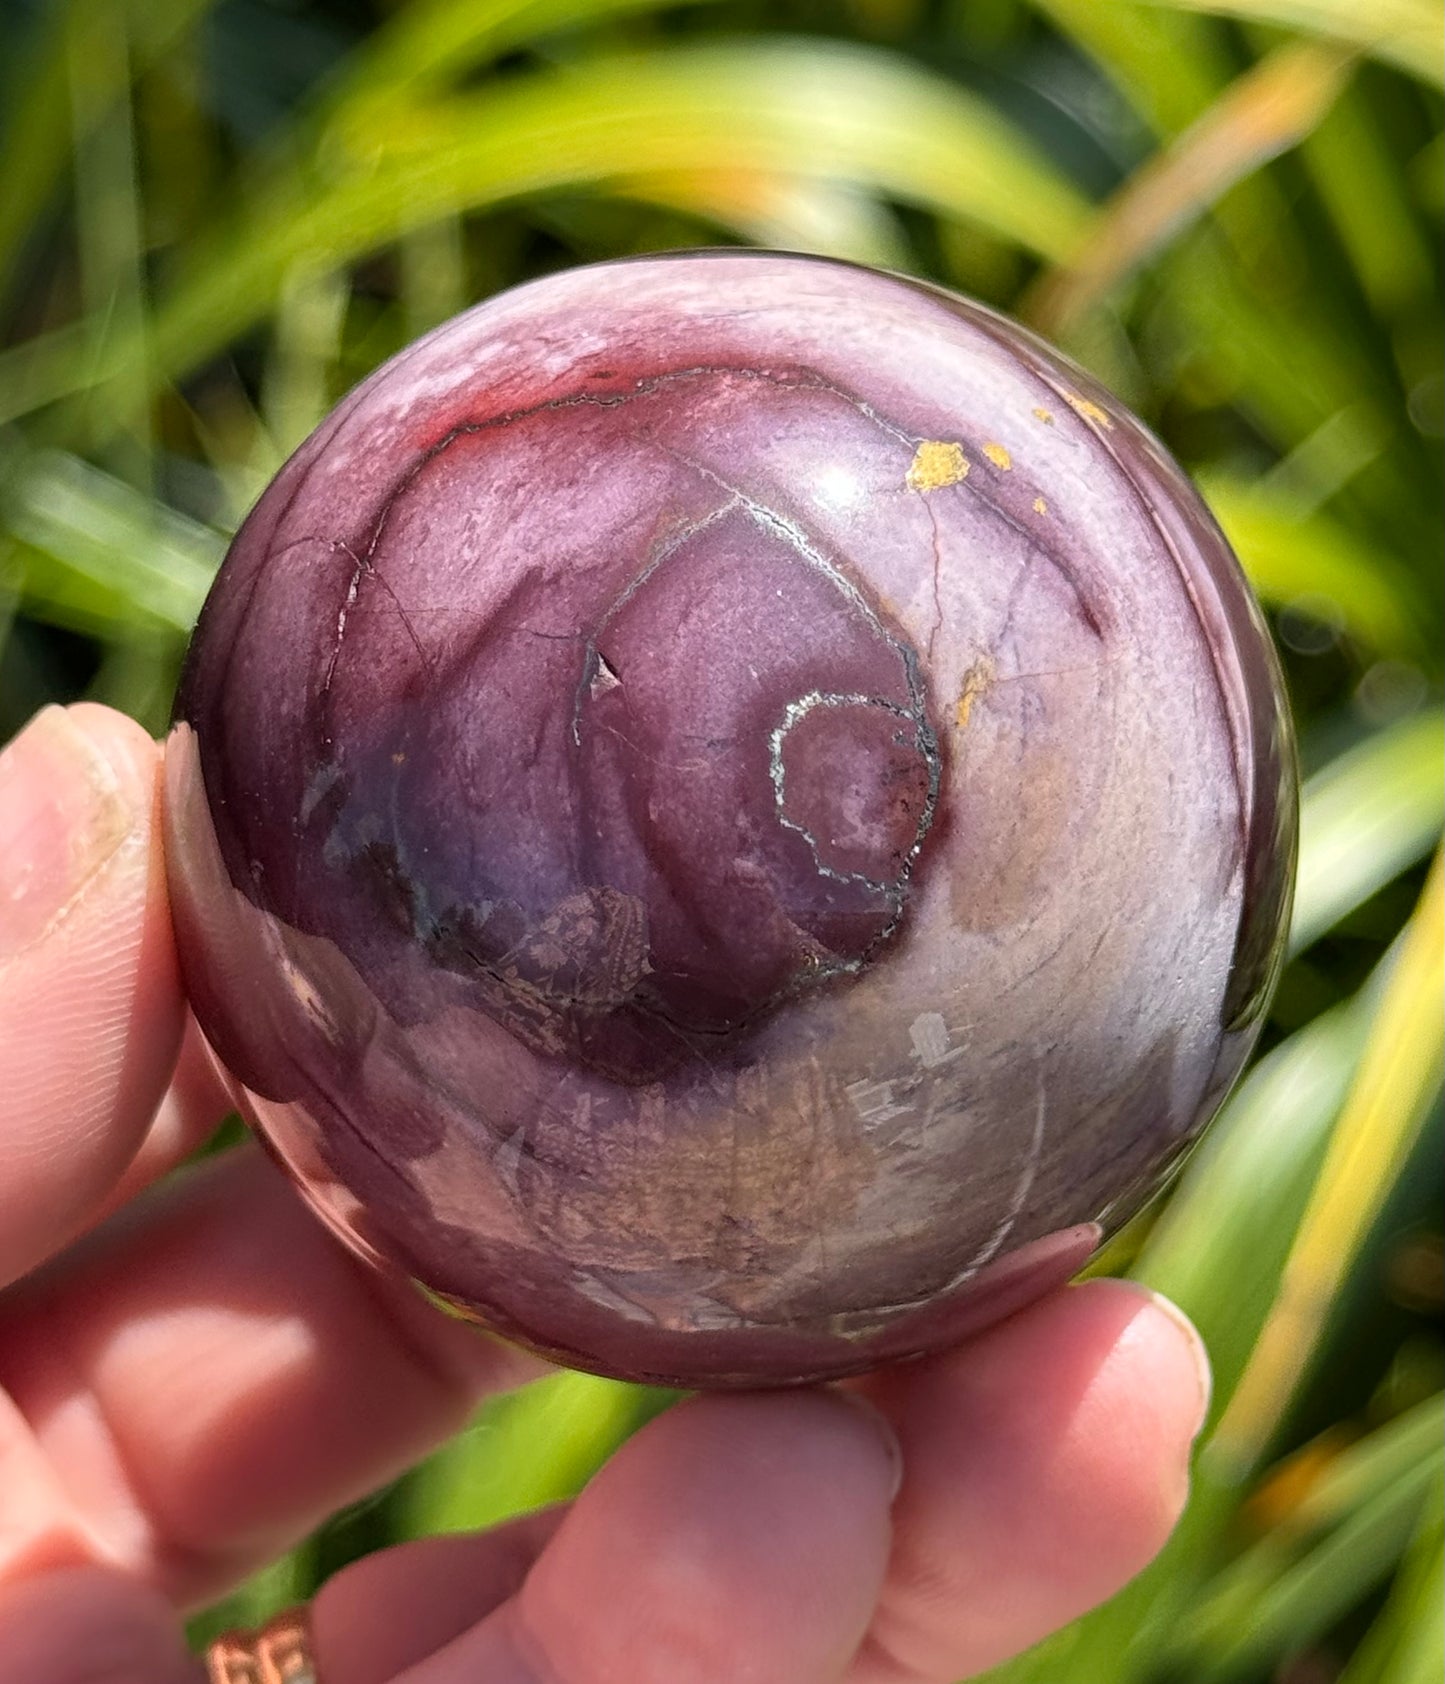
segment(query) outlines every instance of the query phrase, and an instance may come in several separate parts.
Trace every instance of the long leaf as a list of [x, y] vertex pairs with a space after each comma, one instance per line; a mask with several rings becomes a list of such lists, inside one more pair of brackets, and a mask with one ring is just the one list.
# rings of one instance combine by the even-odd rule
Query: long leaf
[[26, 585], [27, 596], [43, 601], [48, 595], [85, 613], [90, 631], [114, 630], [117, 623], [149, 622], [181, 635], [189, 632], [225, 547], [219, 535], [156, 504], [127, 485], [76, 458], [58, 453], [42, 453], [29, 458], [13, 471], [4, 492], [4, 518], [6, 529], [32, 552]]
[[1305, 143], [1303, 157], [1312, 181], [1350, 257], [1365, 293], [1377, 310], [1392, 319], [1430, 296], [1434, 280], [1427, 238], [1413, 213], [1408, 185], [1360, 88], [1349, 89]]
[[[1183, 1307], [1198, 1326], [1210, 1351], [1215, 1381], [1215, 1413], [1228, 1400], [1267, 1319], [1300, 1213], [1305, 1207], [1378, 1000], [1377, 985], [1346, 1006], [1333, 1009], [1290, 1037], [1249, 1074], [1205, 1139], [1148, 1238], [1133, 1273]], [[1156, 1638], [1193, 1599], [1199, 1574], [1241, 1494], [1235, 1470], [1219, 1471], [1200, 1461], [1189, 1508], [1161, 1557], [1111, 1602], [1023, 1659], [989, 1676], [1000, 1684], [1132, 1684], [1149, 1676]]]
[[660, 170], [617, 182], [614, 190], [619, 197], [635, 196], [641, 201], [713, 222], [764, 247], [819, 253], [886, 268], [906, 269], [910, 261], [906, 242], [896, 220], [874, 195], [857, 188], [821, 179], [790, 177], [774, 171], [727, 170]]
[[1436, 1393], [1382, 1424], [1331, 1457], [1277, 1529], [1296, 1544], [1343, 1522], [1360, 1505], [1423, 1467], [1430, 1455], [1440, 1450], [1445, 1422], [1445, 1394]]
[[103, 103], [76, 112], [71, 97], [72, 60], [96, 31], [126, 26], [137, 70], [152, 62], [195, 22], [211, 0], [69, 0], [68, 4], [52, 7], [27, 48], [14, 56], [10, 77], [13, 115], [0, 144], [0, 293], [1, 296], [22, 242], [65, 170], [72, 141], [107, 114]]
[[107, 398], [123, 418], [131, 436], [128, 467], [136, 482], [149, 481], [151, 449], [148, 405], [136, 399], [145, 391], [145, 298], [143, 213], [130, 88], [134, 51], [124, 6], [92, 15], [83, 37], [72, 31], [68, 64], [75, 131], [75, 205], [81, 291], [88, 321], [96, 327], [95, 355], [106, 336], [130, 340], [141, 348], [134, 365], [131, 392], [112, 389]]
[[573, 1495], [602, 1462], [634, 1430], [666, 1403], [670, 1395], [578, 1373], [563, 1373], [488, 1404], [472, 1427], [437, 1453], [407, 1480], [398, 1499], [407, 1517], [409, 1532], [425, 1534], [483, 1527]]
[[1438, 1684], [1445, 1645], [1445, 1479], [1438, 1481], [1425, 1508], [1414, 1542], [1391, 1591], [1390, 1598], [1338, 1680], [1338, 1684]]
[[1434, 710], [1405, 720], [1369, 738], [1322, 769], [1305, 786], [1302, 799], [1300, 861], [1290, 939], [1291, 952], [1300, 952], [1364, 900], [1430, 851], [1445, 822], [1445, 716]]
[[1425, 890], [1406, 931], [1396, 965], [1316, 1187], [1281, 1280], [1279, 1295], [1248, 1367], [1221, 1420], [1211, 1449], [1222, 1461], [1250, 1465], [1283, 1418], [1312, 1355], [1333, 1298], [1410, 1149], [1441, 1082], [1445, 1046], [1440, 1007], [1445, 990], [1445, 864], [1438, 854]]
[[1233, 72], [1232, 57], [1216, 23], [1208, 19], [1128, 0], [1035, 0], [1033, 4], [1098, 63], [1148, 125], [1163, 136], [1182, 131], [1204, 111]]
[[[592, 60], [583, 74], [550, 71], [474, 95], [393, 112], [335, 140], [314, 171], [273, 201], [254, 205], [240, 223], [206, 243], [155, 320], [156, 371], [175, 378], [203, 361], [273, 307], [284, 277], [298, 269], [331, 270], [440, 217], [566, 187], [608, 188], [636, 180], [665, 155], [672, 170], [747, 169], [853, 185], [983, 226], [1044, 256], [1059, 258], [1071, 249], [1086, 221], [1086, 203], [1034, 145], [986, 102], [891, 55], [828, 43], [773, 42]], [[119, 345], [99, 371], [63, 354], [29, 376], [28, 403], [42, 402], [124, 370], [142, 348]]]
[[1292, 495], [1233, 474], [1205, 472], [1196, 476], [1211, 508], [1234, 547], [1256, 591], [1269, 603], [1287, 607], [1303, 599], [1329, 611], [1355, 639], [1372, 652], [1432, 667], [1440, 657], [1429, 638], [1430, 616], [1412, 577], [1393, 555], [1329, 515], [1302, 509]]
[[[415, 0], [391, 14], [347, 59], [318, 100], [323, 123], [360, 120], [398, 98], [413, 100], [460, 72], [550, 33], [596, 24], [617, 17], [660, 10], [678, 0]], [[704, 4], [711, 0], [683, 0], [688, 4]]]
[[1230, 1567], [1212, 1591], [1178, 1626], [1160, 1656], [1165, 1666], [1201, 1684], [1243, 1684], [1320, 1637], [1387, 1580], [1410, 1541], [1427, 1498], [1445, 1460], [1439, 1443], [1438, 1404], [1433, 1404], [1429, 1447], [1395, 1481], [1368, 1495], [1311, 1548], [1295, 1559], [1285, 1540], [1269, 1535]]
[[1350, 55], [1341, 48], [1294, 40], [1279, 48], [1235, 80], [1197, 122], [1167, 148], [1149, 158], [1099, 212], [1091, 230], [1065, 266], [1045, 276], [1031, 294], [1023, 312], [1046, 334], [1065, 331], [1114, 287], [1172, 240], [1178, 231], [1207, 211], [1227, 190], [1309, 134], [1327, 113], [1350, 76]]
[[1445, 24], [1440, 9], [1426, 0], [1276, 0], [1149, 0], [1149, 3], [1285, 26], [1349, 43], [1430, 83], [1445, 84]]

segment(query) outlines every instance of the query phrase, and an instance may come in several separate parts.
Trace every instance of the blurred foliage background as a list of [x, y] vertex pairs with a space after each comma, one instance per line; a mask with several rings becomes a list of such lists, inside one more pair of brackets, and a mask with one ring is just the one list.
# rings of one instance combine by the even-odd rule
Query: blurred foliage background
[[[1445, 1642], [1441, 1178], [1442, 900], [1442, 610], [1442, 17], [1435, 0], [338, 0], [0, 0], [0, 738], [48, 700], [97, 696], [163, 731], [183, 642], [230, 532], [281, 461], [347, 387], [415, 335], [506, 284], [577, 262], [642, 250], [737, 241], [827, 252], [935, 277], [1023, 317], [1086, 363], [1154, 426], [1199, 480], [1272, 615], [1299, 724], [1305, 786], [1302, 864], [1291, 956], [1259, 1059], [1170, 1199], [1116, 1242], [1103, 1266], [1137, 1274], [1181, 1301], [1212, 1345], [1218, 1385], [1188, 1515], [1164, 1557], [1111, 1604], [996, 1676], [1013, 1684], [1439, 1684]], [[262, 1618], [360, 1551], [426, 1530], [475, 1526], [571, 1492], [666, 1396], [566, 1374], [488, 1408], [471, 1430], [394, 1488], [345, 1515], [194, 1628]]]

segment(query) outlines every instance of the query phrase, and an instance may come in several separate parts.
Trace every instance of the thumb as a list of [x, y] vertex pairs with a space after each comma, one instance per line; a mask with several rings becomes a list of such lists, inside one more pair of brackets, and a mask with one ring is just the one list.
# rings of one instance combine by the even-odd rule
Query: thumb
[[0, 1287], [65, 1243], [103, 1200], [138, 1148], [172, 1073], [182, 1026], [182, 1005], [165, 891], [158, 822], [159, 748], [138, 725], [106, 707], [45, 708], [0, 754]]

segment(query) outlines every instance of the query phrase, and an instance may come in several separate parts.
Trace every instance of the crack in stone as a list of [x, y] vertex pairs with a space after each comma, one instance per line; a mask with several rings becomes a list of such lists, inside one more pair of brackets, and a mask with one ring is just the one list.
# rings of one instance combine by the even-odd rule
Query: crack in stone
[[[911, 1310], [922, 1308], [961, 1288], [974, 1278], [999, 1254], [1023, 1212], [1042, 1160], [1047, 1106], [1047, 1094], [1043, 1070], [1040, 1066], [1037, 1106], [1027, 1159], [1004, 1217], [966, 1265], [939, 1287], [919, 1297], [869, 1306], [869, 1313], [878, 1317], [894, 1318]], [[869, 1330], [851, 1332], [838, 1326], [835, 1330], [847, 1337], [866, 1337]]]
[[[371, 556], [393, 505], [429, 463], [459, 437], [499, 429], [543, 413], [582, 407], [617, 408], [681, 382], [708, 377], [753, 381], [784, 390], [821, 391], [839, 399], [893, 439], [914, 451], [925, 439], [896, 425], [873, 405], [804, 364], [788, 369], [753, 369], [742, 365], [699, 364], [638, 379], [628, 391], [616, 393], [575, 392], [528, 406], [522, 406], [488, 418], [458, 423], [426, 450], [399, 480], [380, 510], [365, 554]], [[959, 482], [965, 491], [980, 497], [1029, 547], [1047, 556], [1077, 590], [1077, 584], [1065, 558], [1042, 541], [1038, 533], [1016, 519], [979, 484], [966, 480]]]
[[596, 652], [596, 673], [589, 685], [589, 693], [594, 700], [601, 695], [621, 686], [621, 679], [601, 654]]
[[[367, 566], [366, 560], [356, 554], [344, 541], [336, 540], [332, 545], [333, 552], [349, 555], [353, 563], [353, 570], [337, 617], [332, 650], [321, 688], [322, 702], [329, 699], [340, 658], [350, 613], [357, 599], [360, 583]], [[324, 739], [329, 745], [332, 739], [328, 736]]]
[[1011, 1233], [1025, 1206], [1041, 1161], [1047, 1108], [1047, 1088], [1044, 1070], [1041, 1065], [1038, 1074], [1038, 1094], [1035, 1119], [1028, 1155], [1008, 1210], [999, 1225], [967, 1267], [966, 1274], [976, 1273], [988, 1264], [998, 1253]]
[[323, 680], [321, 694], [323, 699], [329, 698], [340, 658], [350, 614], [358, 600], [363, 579], [370, 577], [389, 597], [429, 678], [435, 677], [434, 663], [421, 641], [408, 611], [404, 608], [391, 585], [367, 558], [360, 557], [343, 541], [337, 540], [332, 543], [333, 553], [347, 554], [353, 562], [353, 569], [346, 593], [338, 613], [331, 656]]
[[[1236, 716], [1219, 663], [1207, 657], [1213, 641], [1194, 578], [1165, 522], [1159, 516], [1158, 508], [1126, 464], [1115, 439], [1110, 437], [1114, 424], [1106, 418], [1107, 431], [1090, 425], [1085, 414], [1071, 401], [1071, 406], [1114, 464], [1129, 493], [1173, 563], [1180, 588], [1193, 611], [1206, 652], [1205, 665], [1214, 679], [1216, 698], [1230, 738], [1238, 808], [1236, 832], [1237, 858], [1246, 858], [1254, 801], [1254, 782], [1250, 774], [1251, 758], [1244, 738], [1248, 731]], [[1040, 370], [1038, 379], [1068, 402], [1067, 393]], [[1155, 448], [1145, 435], [1151, 451]]]
[[[349, 619], [364, 572], [374, 572], [374, 556], [396, 505], [427, 466], [459, 438], [499, 429], [543, 413], [583, 407], [618, 408], [680, 382], [709, 377], [761, 382], [782, 390], [814, 390], [834, 396], [899, 443], [915, 449], [921, 440], [890, 421], [872, 404], [804, 365], [788, 370], [750, 368], [725, 364], [699, 364], [638, 379], [628, 391], [613, 394], [578, 392], [510, 410], [489, 418], [458, 423], [427, 448], [397, 481], [379, 509], [370, 535], [360, 553], [341, 539], [332, 546], [352, 556], [357, 565], [338, 616], [335, 641], [322, 688], [322, 700], [329, 697]], [[970, 479], [959, 482], [965, 491], [982, 497], [994, 514], [1023, 539], [1029, 552], [1044, 555], [1069, 584], [1088, 627], [1102, 640], [1102, 627], [1066, 559]], [[829, 574], [876, 626], [877, 618], [854, 589], [813, 550], [794, 523], [734, 488], [728, 487], [760, 519], [786, 533], [802, 554]], [[720, 477], [678, 452], [669, 452], [718, 483], [725, 484]], [[425, 660], [419, 640], [410, 624], [407, 628]], [[930, 509], [935, 531], [935, 569], [937, 565], [937, 525]], [[573, 733], [576, 744], [578, 712], [574, 709]], [[583, 679], [579, 693], [586, 688], [591, 679]], [[909, 650], [912, 669], [918, 660]], [[647, 441], [666, 450], [656, 439]], [[910, 686], [917, 675], [910, 670]]]
[[930, 521], [932, 548], [932, 591], [934, 611], [934, 623], [930, 630], [926, 651], [926, 659], [931, 669], [937, 636], [942, 627], [944, 616], [941, 594], [941, 538], [937, 518], [930, 501], [925, 498], [924, 507]]
[[585, 649], [581, 672], [574, 694], [571, 724], [571, 734], [574, 747], [580, 747], [582, 710], [585, 700], [594, 693], [592, 688], [600, 674], [602, 661], [598, 642], [611, 622], [661, 567], [687, 542], [723, 519], [738, 505], [732, 500], [697, 520], [684, 523], [670, 532], [650, 553], [641, 570], [608, 605], [593, 630], [585, 635]]

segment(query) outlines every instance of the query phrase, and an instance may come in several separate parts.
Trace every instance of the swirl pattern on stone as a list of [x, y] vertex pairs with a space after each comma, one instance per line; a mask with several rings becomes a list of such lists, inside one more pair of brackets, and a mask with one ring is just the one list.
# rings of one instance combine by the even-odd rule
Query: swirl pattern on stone
[[172, 887], [192, 1003], [247, 1112], [327, 1221], [353, 1246], [507, 1335], [601, 1371], [703, 1385], [808, 1379], [931, 1348], [1068, 1277], [1104, 1233], [1137, 1209], [1212, 1114], [1251, 1046], [1279, 956], [1293, 861], [1294, 768], [1274, 657], [1236, 565], [1203, 507], [1156, 441], [1082, 374], [1003, 319], [934, 288], [824, 260], [712, 252], [597, 266], [532, 284], [479, 307], [401, 354], [345, 401], [282, 471], [239, 534], [194, 637], [168, 757]]

